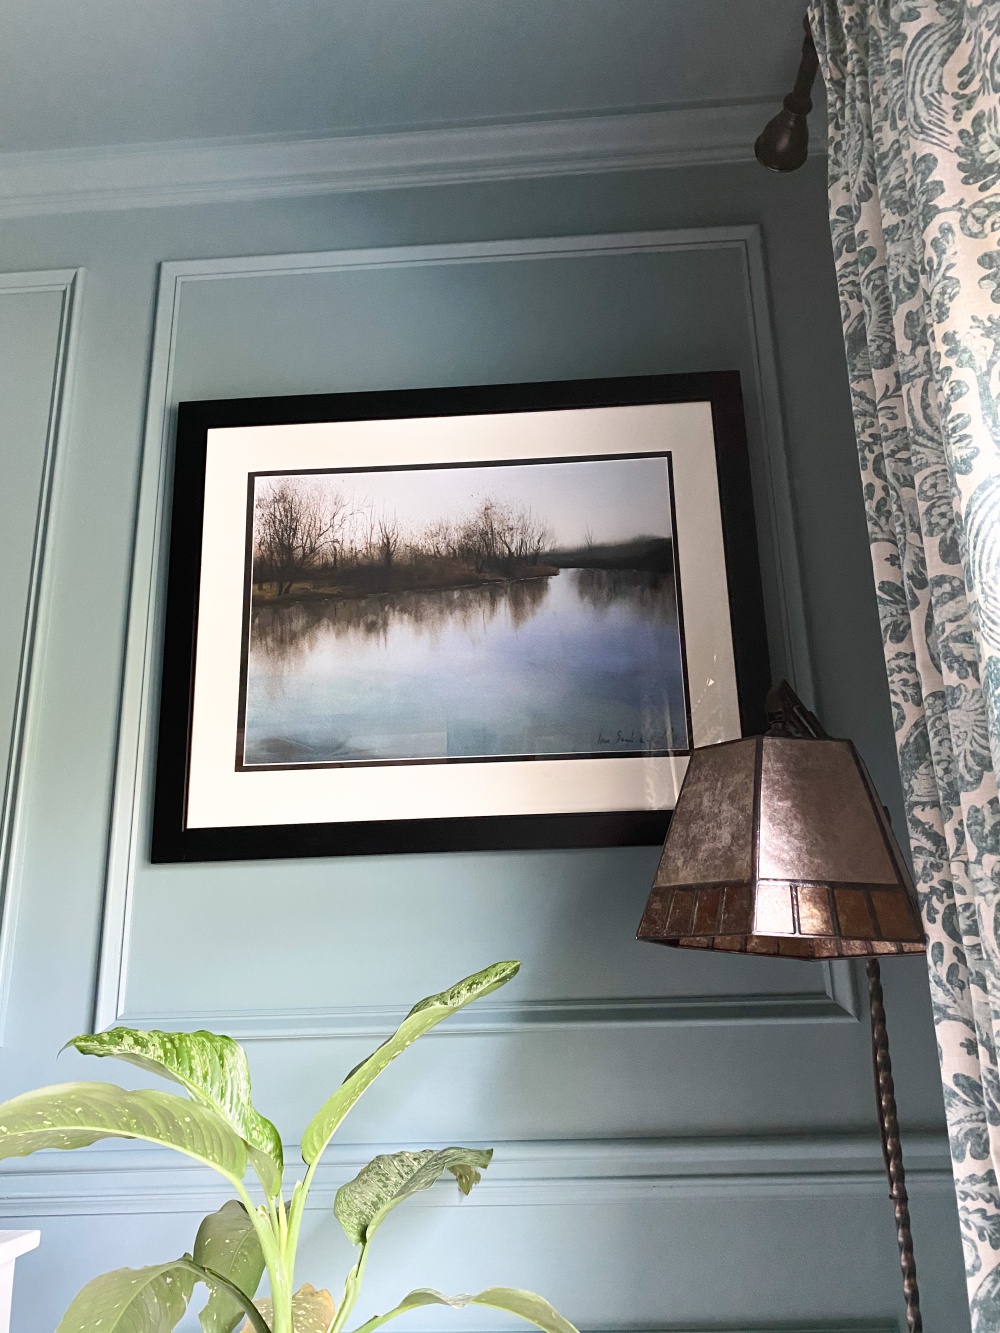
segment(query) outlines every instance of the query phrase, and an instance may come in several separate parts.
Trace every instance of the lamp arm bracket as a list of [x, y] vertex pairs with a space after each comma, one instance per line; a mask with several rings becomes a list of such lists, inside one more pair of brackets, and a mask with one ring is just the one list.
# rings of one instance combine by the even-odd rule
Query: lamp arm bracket
[[799, 739], [830, 739], [816, 715], [807, 708], [786, 680], [782, 680], [767, 695], [765, 705], [769, 723], [768, 735]]

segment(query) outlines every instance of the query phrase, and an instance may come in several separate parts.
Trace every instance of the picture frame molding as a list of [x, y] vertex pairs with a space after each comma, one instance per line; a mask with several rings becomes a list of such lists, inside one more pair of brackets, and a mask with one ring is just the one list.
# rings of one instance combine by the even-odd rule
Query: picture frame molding
[[34, 518], [34, 534], [22, 620], [13, 632], [18, 635], [17, 667], [5, 769], [0, 777], [0, 1046], [3, 1046], [12, 980], [14, 948], [23, 882], [22, 865], [26, 851], [25, 816], [28, 757], [38, 720], [39, 696], [36, 679], [42, 656], [37, 650], [47, 617], [52, 594], [50, 563], [47, 556], [52, 531], [51, 518], [57, 504], [64, 471], [80, 331], [84, 267], [0, 273], [0, 297], [55, 294], [60, 300], [59, 324], [50, 369], [49, 411]]
[[766, 444], [750, 461], [755, 484], [758, 534], [772, 561], [777, 623], [770, 625], [774, 668], [791, 674], [805, 699], [813, 697], [813, 672], [805, 625], [798, 546], [786, 455], [762, 242], [757, 224], [742, 225], [347, 250], [313, 253], [163, 262], [160, 267], [149, 374], [142, 463], [132, 556], [133, 562], [104, 893], [104, 908], [93, 1019], [97, 1029], [113, 1024], [123, 1012], [135, 870], [144, 845], [147, 814], [145, 796], [151, 789], [155, 759], [156, 702], [159, 686], [158, 646], [162, 639], [167, 563], [162, 557], [168, 526], [175, 415], [172, 399], [181, 297], [185, 286], [201, 282], [402, 266], [532, 261], [623, 254], [732, 249], [740, 253], [754, 344], [756, 377], [744, 390], [753, 392], [759, 405], [761, 437]]

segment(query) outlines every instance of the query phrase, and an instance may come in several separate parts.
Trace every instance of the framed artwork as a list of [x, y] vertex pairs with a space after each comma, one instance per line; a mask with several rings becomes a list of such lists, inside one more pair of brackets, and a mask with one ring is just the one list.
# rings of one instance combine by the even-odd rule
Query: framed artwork
[[759, 729], [769, 673], [739, 376], [711, 374], [185, 403], [179, 406], [151, 854], [159, 862], [434, 850], [638, 844], [661, 841], [691, 749]]

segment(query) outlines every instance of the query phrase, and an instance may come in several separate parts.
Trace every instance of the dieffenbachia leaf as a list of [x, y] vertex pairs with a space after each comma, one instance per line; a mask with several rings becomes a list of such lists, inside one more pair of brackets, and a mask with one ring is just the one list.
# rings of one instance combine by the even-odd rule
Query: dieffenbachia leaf
[[493, 1149], [483, 1150], [451, 1146], [442, 1150], [405, 1151], [377, 1156], [353, 1179], [337, 1190], [333, 1211], [353, 1244], [367, 1243], [389, 1212], [406, 1198], [433, 1185], [447, 1169], [454, 1175], [463, 1193], [467, 1195], [481, 1178], [480, 1171], [489, 1165]]
[[185, 1313], [196, 1279], [194, 1274], [174, 1262], [136, 1269], [125, 1268], [109, 1272], [92, 1280], [76, 1295], [55, 1333], [154, 1333], [171, 1333]]
[[229, 1037], [202, 1030], [191, 1033], [135, 1030], [121, 1026], [101, 1033], [80, 1035], [67, 1043], [82, 1054], [117, 1058], [182, 1084], [196, 1101], [221, 1115], [246, 1142], [252, 1161], [271, 1197], [279, 1191], [283, 1163], [281, 1138], [274, 1124], [258, 1113], [251, 1102], [251, 1083], [247, 1055], [241, 1046]]
[[551, 1304], [535, 1293], [503, 1287], [492, 1287], [473, 1295], [458, 1295], [450, 1297], [431, 1289], [418, 1289], [409, 1293], [399, 1305], [384, 1315], [375, 1317], [359, 1327], [354, 1333], [372, 1333], [388, 1321], [410, 1310], [435, 1304], [461, 1309], [471, 1305], [489, 1306], [516, 1315], [547, 1333], [578, 1333], [575, 1327], [555, 1310]]
[[301, 1148], [303, 1160], [310, 1166], [318, 1160], [341, 1122], [366, 1089], [390, 1063], [420, 1036], [468, 1004], [496, 990], [515, 976], [521, 966], [517, 961], [497, 963], [459, 982], [446, 991], [426, 998], [414, 1006], [393, 1035], [364, 1061], [349, 1073], [343, 1083], [311, 1120], [304, 1131]]
[[76, 1082], [40, 1088], [0, 1104], [0, 1159], [23, 1156], [46, 1148], [68, 1149], [83, 1147], [106, 1138], [140, 1139], [173, 1148], [220, 1172], [238, 1186], [247, 1169], [247, 1151], [245, 1143], [218, 1114], [178, 1096], [156, 1090], [133, 1091], [102, 1082]]
[[[328, 1289], [318, 1290], [306, 1283], [299, 1291], [294, 1294], [291, 1301], [293, 1333], [327, 1333], [333, 1322], [336, 1312], [334, 1299]], [[269, 1325], [272, 1317], [272, 1303], [270, 1298], [264, 1298], [254, 1303]], [[248, 1319], [242, 1326], [240, 1333], [254, 1333]]]
[[[231, 1200], [202, 1221], [196, 1237], [193, 1256], [195, 1262], [232, 1283], [251, 1299], [255, 1295], [263, 1273], [265, 1262], [258, 1235], [243, 1204], [235, 1200]], [[206, 1304], [199, 1316], [204, 1333], [232, 1333], [244, 1314], [244, 1308], [228, 1291], [218, 1286], [213, 1288]]]

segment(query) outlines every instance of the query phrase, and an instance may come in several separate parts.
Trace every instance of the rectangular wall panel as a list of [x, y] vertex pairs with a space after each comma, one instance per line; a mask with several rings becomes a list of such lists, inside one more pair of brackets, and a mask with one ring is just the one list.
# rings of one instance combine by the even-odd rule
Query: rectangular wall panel
[[[150, 674], [145, 682], [128, 677], [121, 746], [137, 783], [121, 768], [98, 1020], [224, 1023], [242, 1036], [356, 1034], [381, 1030], [396, 1006], [409, 1004], [428, 974], [444, 979], [487, 961], [477, 942], [492, 921], [492, 954], [521, 956], [526, 971], [515, 992], [494, 1002], [513, 1023], [653, 1021], [737, 1017], [843, 1017], [847, 986], [831, 1004], [832, 981], [821, 969], [724, 960], [716, 968], [673, 958], [666, 982], [663, 952], [633, 942], [653, 851], [480, 857], [463, 862], [477, 871], [462, 877], [462, 858], [409, 858], [404, 893], [379, 859], [281, 865], [285, 912], [269, 923], [266, 950], [300, 960], [292, 974], [264, 976], [252, 1007], [240, 993], [244, 960], [217, 958], [213, 945], [238, 899], [245, 920], [260, 919], [267, 909], [273, 866], [148, 866], [146, 845], [161, 596], [149, 603], [143, 574], [133, 627]], [[736, 368], [742, 373], [758, 496], [761, 556], [765, 568], [774, 655], [779, 668], [808, 676], [808, 658], [793, 628], [800, 623], [793, 538], [779, 520], [787, 505], [763, 288], [753, 228], [302, 256], [170, 266], [164, 270], [149, 413], [147, 470], [168, 464], [172, 405], [193, 398]], [[361, 959], [341, 953], [339, 938], [364, 939], [376, 919], [398, 933], [421, 933], [421, 957], [380, 980], [382, 1015], [370, 1014]], [[162, 488], [136, 544], [162, 594], [163, 548], [151, 531], [167, 499]], [[607, 893], [608, 877], [626, 860], [633, 869], [626, 895]], [[181, 946], [188, 961], [183, 975], [159, 962]], [[196, 903], [206, 929], [193, 941], [184, 930]], [[458, 893], [464, 924], [451, 929]], [[312, 921], [308, 940], [297, 924]]]
[[18, 768], [27, 707], [29, 678], [41, 586], [42, 559], [65, 382], [76, 272], [0, 274], [0, 568], [0, 625], [4, 626], [0, 639], [0, 882], [5, 878], [16, 795]]

